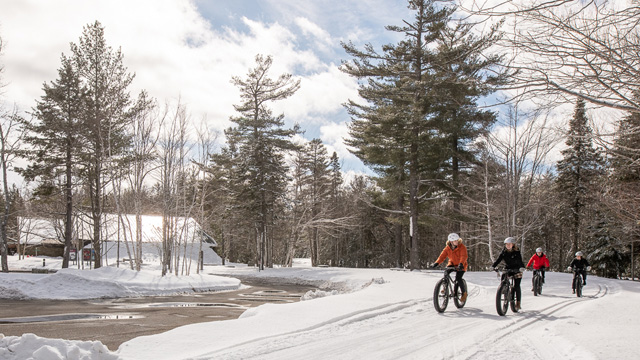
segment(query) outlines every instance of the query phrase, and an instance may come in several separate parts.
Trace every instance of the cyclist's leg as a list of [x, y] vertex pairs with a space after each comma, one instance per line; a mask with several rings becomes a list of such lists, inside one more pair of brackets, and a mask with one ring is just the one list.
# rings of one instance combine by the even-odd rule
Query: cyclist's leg
[[516, 299], [518, 302], [521, 301], [521, 288], [520, 286], [522, 278], [516, 277], [515, 280], [514, 284]]
[[463, 276], [465, 272], [463, 271], [457, 271], [455, 280], [458, 285], [460, 289], [461, 293], [463, 293], [467, 292], [467, 290], [464, 285], [464, 283], [462, 280]]
[[545, 270], [544, 268], [540, 270], [541, 272], [542, 278], [542, 282], [544, 285], [545, 281]]
[[583, 285], [586, 285], [587, 272], [585, 268], [584, 270], [580, 271], [582, 272], [583, 281]]

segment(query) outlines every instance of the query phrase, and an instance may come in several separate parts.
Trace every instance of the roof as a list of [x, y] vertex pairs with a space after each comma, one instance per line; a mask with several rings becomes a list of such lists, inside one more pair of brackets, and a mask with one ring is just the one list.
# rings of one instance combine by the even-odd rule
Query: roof
[[[63, 237], [63, 222], [59, 219], [47, 219], [18, 217], [20, 233], [20, 243], [27, 243], [32, 244], [41, 243], [44, 239], [61, 241]], [[115, 214], [103, 214], [102, 229], [102, 239], [106, 241], [129, 240], [135, 239], [137, 226], [134, 214], [127, 214], [119, 217]], [[177, 239], [189, 241], [199, 240], [199, 234], [204, 235], [203, 240], [211, 246], [217, 246], [217, 242], [209, 235], [203, 232], [201, 227], [192, 217], [174, 217], [171, 228]], [[160, 242], [162, 238], [162, 229], [163, 217], [158, 215], [141, 215], [141, 222], [142, 242]], [[88, 215], [81, 215], [74, 218], [75, 231], [74, 238], [79, 238], [83, 240], [91, 240], [93, 236], [93, 223]]]

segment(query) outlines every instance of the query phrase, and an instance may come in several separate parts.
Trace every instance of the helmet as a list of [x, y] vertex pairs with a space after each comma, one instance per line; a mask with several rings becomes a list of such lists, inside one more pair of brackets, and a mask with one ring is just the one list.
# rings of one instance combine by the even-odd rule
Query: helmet
[[575, 253], [575, 256], [583, 256], [583, 252], [579, 251]]
[[450, 233], [448, 236], [448, 241], [455, 241], [460, 239], [460, 236], [456, 233]]
[[515, 238], [511, 237], [507, 237], [504, 241], [504, 244], [510, 244], [508, 243], [515, 244]]
[[538, 252], [542, 253], [543, 251], [544, 250], [540, 247], [539, 246], [536, 250], [536, 252]]

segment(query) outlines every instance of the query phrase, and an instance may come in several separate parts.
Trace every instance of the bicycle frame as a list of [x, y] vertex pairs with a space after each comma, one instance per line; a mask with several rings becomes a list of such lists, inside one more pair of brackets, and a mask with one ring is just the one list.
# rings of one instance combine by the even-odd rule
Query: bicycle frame
[[[435, 310], [441, 313], [445, 311], [450, 298], [453, 298], [454, 303], [457, 308], [462, 308], [466, 304], [466, 300], [462, 302], [460, 298], [462, 294], [460, 290], [460, 285], [453, 279], [452, 279], [450, 274], [453, 272], [457, 272], [456, 268], [452, 267], [447, 267], [444, 271], [444, 275], [442, 279], [437, 282], [434, 290], [433, 299]], [[463, 278], [464, 285], [466, 290], [466, 283]]]
[[576, 296], [578, 297], [582, 297], [583, 277], [582, 273], [582, 269], [573, 268], [574, 277], [572, 286], [575, 291]]
[[[515, 301], [515, 277], [519, 272], [519, 270], [506, 269], [502, 269], [500, 274], [501, 278], [499, 286], [496, 295], [496, 310], [500, 316], [505, 316], [508, 308], [511, 307], [512, 312], [518, 312]], [[497, 273], [500, 270], [496, 270]]]
[[542, 294], [542, 289], [543, 281], [541, 271], [541, 269], [536, 270], [535, 268], [533, 271], [533, 276], [532, 281], [534, 296], [536, 296], [540, 294]]

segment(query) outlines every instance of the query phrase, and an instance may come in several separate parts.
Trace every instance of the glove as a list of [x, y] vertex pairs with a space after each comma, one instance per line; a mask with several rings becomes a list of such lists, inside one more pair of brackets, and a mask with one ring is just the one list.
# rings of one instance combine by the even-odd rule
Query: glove
[[523, 268], [519, 268], [519, 272], [524, 273], [526, 269], [527, 268], [521, 267]]
[[590, 271], [591, 270], [591, 266], [588, 266], [587, 269], [587, 271]]
[[464, 268], [463, 264], [461, 262], [458, 266], [459, 271], [460, 270], [463, 270]]
[[574, 269], [572, 267], [568, 267], [567, 269], [568, 271], [572, 271]]
[[430, 267], [431, 269], [435, 268], [440, 264], [436, 263], [433, 263]]

